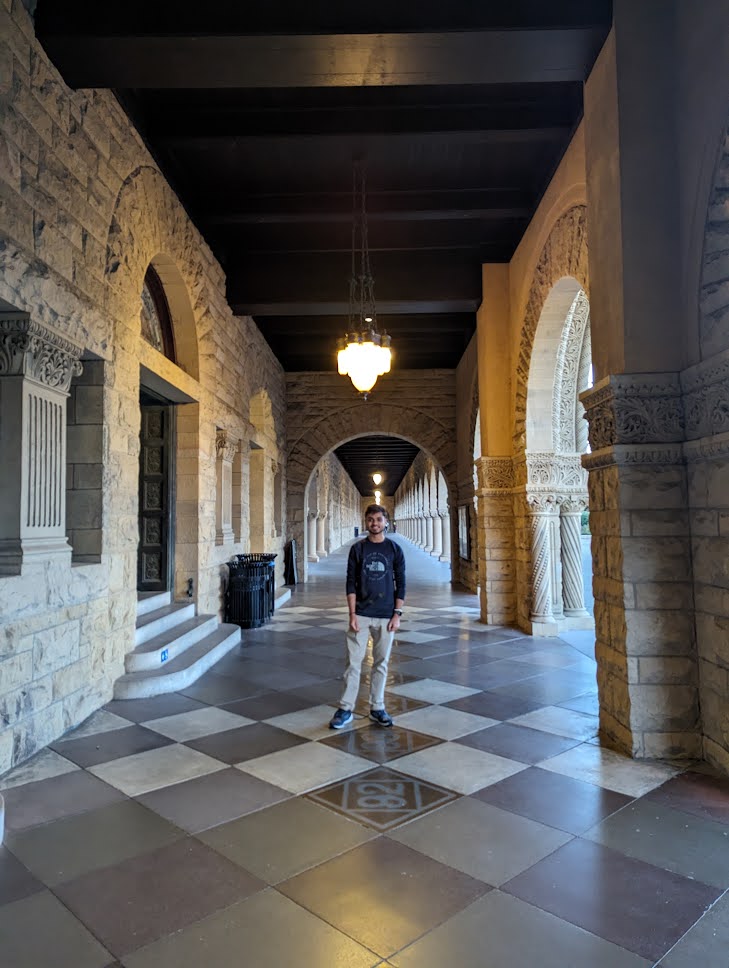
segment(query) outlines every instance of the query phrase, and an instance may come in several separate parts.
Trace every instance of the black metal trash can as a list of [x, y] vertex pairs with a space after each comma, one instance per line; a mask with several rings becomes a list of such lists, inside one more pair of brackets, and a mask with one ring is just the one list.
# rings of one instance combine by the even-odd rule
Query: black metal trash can
[[358, 537], [359, 535], [359, 528], [360, 527], [356, 526], [354, 528], [354, 537]]
[[235, 556], [229, 563], [229, 578], [226, 599], [226, 621], [247, 629], [260, 627], [270, 619], [274, 612], [275, 588], [275, 562], [276, 554], [260, 553], [250, 553]]

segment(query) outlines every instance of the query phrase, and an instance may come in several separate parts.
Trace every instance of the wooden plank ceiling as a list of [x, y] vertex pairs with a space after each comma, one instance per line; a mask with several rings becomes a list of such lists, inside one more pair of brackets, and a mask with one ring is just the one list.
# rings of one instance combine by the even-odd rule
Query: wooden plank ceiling
[[337, 0], [281, 0], [277, 2], [126, 0], [124, 4], [90, 4], [85, 0], [39, 0], [35, 14], [38, 37], [69, 86], [113, 89], [226, 272], [228, 299], [237, 315], [252, 315], [286, 372], [334, 369], [336, 340], [346, 328], [350, 269], [352, 161], [365, 158], [368, 184], [369, 238], [379, 325], [391, 334], [398, 368], [455, 368], [473, 334], [481, 292], [480, 265], [511, 258], [582, 114], [582, 87], [612, 23], [611, 0], [424, 0], [409, 4], [378, 0], [357, 6]]

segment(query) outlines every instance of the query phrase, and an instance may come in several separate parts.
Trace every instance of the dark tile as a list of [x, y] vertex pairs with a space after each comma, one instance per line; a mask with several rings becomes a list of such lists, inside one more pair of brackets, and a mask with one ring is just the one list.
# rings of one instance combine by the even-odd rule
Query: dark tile
[[315, 704], [327, 704], [336, 705], [344, 690], [344, 682], [341, 678], [331, 678], [323, 682], [307, 686], [286, 691], [294, 695], [310, 701]]
[[134, 801], [125, 800], [112, 805], [13, 834], [7, 838], [7, 846], [35, 875], [51, 886], [93, 870], [113, 864], [134, 855], [168, 844], [182, 836], [183, 832]]
[[580, 744], [580, 739], [568, 738], [526, 727], [506, 723], [503, 723], [457, 738], [455, 742], [524, 763], [535, 764]]
[[499, 720], [507, 720], [533, 711], [543, 707], [544, 703], [537, 701], [508, 696], [508, 695], [486, 691], [465, 697], [443, 704], [447, 707]]
[[132, 858], [112, 867], [90, 873], [62, 885], [55, 890], [58, 896], [114, 955], [121, 957], [163, 936], [174, 932], [262, 889], [264, 883], [195, 839], [189, 838], [163, 848]]
[[385, 763], [397, 758], [440, 743], [441, 739], [396, 727], [384, 729], [375, 725], [340, 733], [322, 741], [326, 745], [378, 763]]
[[686, 932], [722, 892], [718, 889], [627, 857], [615, 851], [584, 840], [574, 840], [503, 886], [502, 890], [655, 962]]
[[273, 691], [247, 699], [239, 700], [223, 706], [224, 710], [255, 720], [263, 720], [309, 708], [316, 703], [291, 693]]
[[[455, 914], [489, 890], [484, 883], [452, 869], [400, 844], [378, 838], [277, 886], [279, 891], [381, 956], [387, 957]], [[372, 871], [372, 878], [362, 877], [362, 871]]]
[[591, 784], [534, 767], [514, 775], [472, 794], [474, 798], [541, 823], [578, 835], [582, 833], [632, 801], [630, 797]]
[[[429, 705], [428, 703], [385, 691], [385, 703], [387, 710], [391, 716], [399, 715]], [[362, 715], [368, 715], [370, 710], [369, 695], [369, 690], [365, 686], [365, 689], [361, 690], [362, 694], [355, 707], [355, 711]]]
[[539, 703], [540, 706], [560, 704], [567, 700], [582, 696], [595, 689], [594, 684], [591, 689], [585, 685], [584, 679], [578, 676], [576, 681], [570, 678], [568, 671], [554, 676], [538, 675], [519, 681], [492, 687], [494, 692]]
[[260, 684], [212, 674], [208, 673], [185, 690], [185, 695], [200, 700], [204, 703], [215, 705], [227, 704], [236, 700], [258, 695], [268, 690]]
[[457, 798], [457, 794], [425, 781], [394, 772], [383, 767], [366, 773], [360, 774], [309, 794], [308, 798], [360, 822], [381, 831], [390, 829], [420, 816]]
[[113, 957], [50, 891], [43, 891], [0, 908], [0, 963], [5, 968], [105, 968], [113, 961]]
[[673, 778], [647, 795], [648, 799], [701, 818], [729, 825], [729, 779], [715, 777], [701, 773], [689, 772]]
[[138, 725], [132, 725], [121, 729], [107, 731], [73, 740], [62, 741], [52, 744], [50, 748], [78, 765], [86, 768], [135, 754], [172, 745], [173, 740], [145, 727]]
[[16, 901], [42, 890], [45, 886], [32, 875], [24, 865], [5, 848], [0, 845], [0, 906]]
[[260, 779], [231, 768], [170, 786], [138, 797], [139, 802], [184, 830], [194, 833], [225, 823], [251, 812], [271, 805], [289, 797], [289, 793]]
[[461, 684], [484, 690], [490, 690], [500, 686], [525, 682], [536, 675], [539, 671], [522, 662], [511, 659], [499, 659], [468, 671], [467, 676], [462, 675], [458, 680]]
[[[313, 675], [302, 671], [255, 660], [251, 660], [245, 667], [245, 677], [251, 683], [264, 687], [266, 691], [275, 690], [284, 690], [288, 691], [308, 685], [312, 685], [324, 679], [328, 674], [326, 661], [321, 663], [321, 675]], [[263, 691], [262, 687], [259, 691]]]
[[558, 704], [565, 708], [597, 716], [599, 715], [599, 699], [597, 693], [593, 692], [573, 698]]
[[187, 741], [184, 745], [229, 764], [238, 763], [305, 743], [308, 740], [262, 722], [234, 729]]
[[103, 708], [107, 711], [137, 723], [145, 722], [154, 719], [187, 712], [202, 708], [205, 704], [178, 693], [174, 693], [145, 699], [131, 700], [116, 700], [109, 703]]
[[125, 799], [124, 794], [83, 770], [79, 770], [12, 788], [4, 792], [7, 831], [18, 831], [98, 808]]

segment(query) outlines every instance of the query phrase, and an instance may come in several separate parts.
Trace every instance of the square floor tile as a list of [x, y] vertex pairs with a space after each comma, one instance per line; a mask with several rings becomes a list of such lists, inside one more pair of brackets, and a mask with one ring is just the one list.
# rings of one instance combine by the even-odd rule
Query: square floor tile
[[503, 886], [504, 891], [655, 962], [687, 931], [720, 894], [720, 890], [650, 865], [588, 841], [575, 839]]
[[678, 942], [660, 962], [660, 968], [709, 968], [716, 965], [718, 968], [729, 961], [726, 956], [729, 951], [729, 895], [725, 894], [715, 904]]
[[580, 677], [578, 682], [574, 682], [568, 679], [569, 672], [562, 671], [555, 676], [537, 675], [504, 685], [493, 686], [493, 691], [519, 698], [535, 701], [543, 705], [552, 705], [559, 704], [568, 699], [572, 699], [592, 691], [596, 691], [596, 687], [587, 685]]
[[83, 770], [76, 771], [10, 789], [4, 793], [6, 826], [8, 832], [21, 830], [101, 807], [123, 799], [122, 793]]
[[172, 933], [262, 889], [262, 882], [213, 850], [191, 837], [178, 842], [129, 859], [115, 866], [84, 875], [56, 888], [59, 898], [115, 956], [123, 956], [165, 935]]
[[359, 729], [341, 731], [322, 741], [324, 745], [382, 764], [416, 751], [436, 745], [440, 741], [437, 737], [421, 734], [409, 729], [402, 729], [397, 726], [384, 729], [372, 724]]
[[371, 768], [370, 761], [331, 748], [319, 743], [305, 741], [300, 745], [241, 763], [236, 768], [256, 776], [265, 781], [295, 794], [302, 794], [318, 787], [328, 784]]
[[589, 740], [597, 736], [599, 725], [599, 719], [586, 714], [556, 706], [546, 706], [541, 709], [515, 717], [511, 718], [511, 724], [541, 730], [550, 733], [585, 741]]
[[400, 758], [392, 763], [393, 769], [445, 787], [460, 793], [467, 794], [525, 769], [525, 765], [496, 755], [467, 747], [455, 742], [445, 742], [435, 747]]
[[280, 788], [234, 769], [230, 768], [139, 796], [138, 801], [184, 830], [194, 833], [225, 823], [288, 798], [290, 794]]
[[439, 861], [497, 887], [534, 864], [571, 839], [569, 834], [518, 816], [469, 797], [463, 797], [435, 813], [414, 821], [387, 835]]
[[711, 821], [697, 818], [645, 799], [633, 803], [588, 831], [584, 836], [624, 854], [704, 883], [725, 889], [729, 887], [729, 828]]
[[687, 772], [673, 778], [651, 791], [647, 796], [650, 800], [685, 812], [701, 818], [729, 825], [729, 779], [696, 772]]
[[182, 832], [139, 804], [126, 800], [119, 803], [11, 835], [7, 839], [7, 846], [31, 872], [50, 886], [66, 881], [93, 870], [117, 863], [132, 856], [170, 843], [182, 837]]
[[[329, 722], [336, 709], [334, 705], [318, 705], [307, 709], [281, 715], [270, 719], [265, 722], [269, 725], [310, 740], [322, 739], [331, 735]], [[353, 725], [359, 725], [356, 721]]]
[[222, 707], [227, 711], [258, 721], [262, 721], [276, 716], [299, 711], [310, 707], [314, 703], [291, 693], [273, 691], [249, 699], [239, 700]]
[[136, 754], [170, 745], [173, 741], [153, 731], [136, 724], [130, 724], [125, 728], [101, 733], [81, 738], [56, 742], [51, 748], [73, 762], [85, 768]]
[[113, 959], [111, 955], [73, 915], [49, 892], [45, 891], [0, 908], [0, 931], [2, 964], [8, 968], [88, 968], [105, 968]]
[[400, 715], [396, 719], [396, 725], [405, 729], [412, 729], [447, 740], [454, 739], [495, 725], [499, 721], [439, 705], [434, 705]]
[[[208, 673], [185, 690], [184, 695], [208, 704], [217, 705], [228, 704], [234, 701], [257, 695], [268, 690], [264, 685], [241, 679]], [[148, 715], [145, 719], [152, 718]]]
[[389, 692], [434, 704], [450, 702], [475, 693], [479, 690], [466, 687], [447, 682], [427, 678], [421, 680], [390, 687]]
[[541, 768], [593, 783], [599, 786], [634, 797], [640, 797], [660, 785], [680, 770], [664, 764], [650, 763], [636, 761], [610, 750], [587, 743], [573, 748], [541, 763]]
[[253, 722], [249, 725], [188, 741], [185, 745], [204, 754], [231, 765], [291, 747], [304, 742], [302, 738], [268, 724]]
[[566, 701], [558, 703], [562, 707], [595, 716], [599, 716], [599, 701], [596, 691], [591, 691], [590, 693], [576, 697]]
[[30, 783], [36, 782], [78, 770], [79, 766], [50, 749], [44, 749], [24, 763], [10, 771], [0, 778], [0, 791], [4, 791]]
[[269, 884], [276, 884], [362, 844], [375, 836], [373, 831], [305, 798], [294, 798], [199, 834], [199, 839]]
[[532, 767], [474, 793], [473, 797], [485, 802], [544, 824], [575, 834], [580, 834], [631, 802], [630, 797], [573, 778]]
[[499, 891], [492, 891], [410, 946], [392, 957], [392, 964], [398, 968], [441, 968], [445, 965], [453, 965], [459, 968], [573, 968], [651, 968], [652, 963], [558, 918]]
[[255, 968], [284, 968], [297, 965], [303, 968], [316, 965], [325, 968], [369, 968], [379, 962], [378, 958], [365, 948], [277, 892], [269, 890], [232, 905], [191, 926], [158, 941], [125, 958], [125, 968], [200, 968], [203, 964], [215, 968], [254, 968], [248, 953], [255, 953]]
[[418, 817], [455, 799], [456, 794], [451, 791], [419, 779], [405, 776], [385, 767], [381, 767], [309, 794], [309, 799], [380, 831], [387, 830]]
[[147, 728], [180, 743], [251, 724], [256, 721], [219, 708], [208, 706], [201, 709], [148, 721], [142, 724]]
[[65, 734], [61, 739], [65, 740], [78, 739], [108, 731], [122, 729], [132, 724], [130, 720], [103, 709], [99, 709], [84, 721], [80, 726]]
[[36, 893], [44, 888], [43, 883], [33, 876], [27, 868], [6, 848], [0, 846], [0, 906], [16, 901]]
[[[383, 957], [387, 957], [456, 913], [489, 889], [485, 884], [392, 841], [378, 838], [279, 885], [278, 890], [335, 927]], [[373, 890], [371, 880], [360, 875], [363, 870], [376, 871], [377, 891]]]
[[143, 699], [129, 700], [114, 700], [107, 704], [104, 709], [127, 720], [137, 723], [166, 716], [187, 712], [196, 709], [203, 708], [204, 704], [179, 693], [172, 693]]
[[459, 743], [532, 765], [554, 756], [578, 744], [579, 740], [572, 739], [508, 723], [501, 723], [490, 728], [461, 737]]
[[447, 707], [498, 720], [507, 720], [543, 707], [541, 702], [524, 700], [487, 691], [472, 694], [446, 703]]
[[141, 753], [89, 768], [89, 772], [132, 797], [176, 783], [219, 770], [224, 769], [224, 764], [184, 745], [174, 744], [159, 749]]

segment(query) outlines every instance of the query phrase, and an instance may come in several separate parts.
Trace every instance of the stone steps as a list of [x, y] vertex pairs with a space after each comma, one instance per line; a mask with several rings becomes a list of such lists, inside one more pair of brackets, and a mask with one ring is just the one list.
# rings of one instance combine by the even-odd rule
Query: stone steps
[[208, 615], [196, 616], [194, 603], [171, 603], [169, 593], [139, 596], [135, 637], [136, 648], [125, 657], [125, 673], [114, 683], [114, 699], [144, 698], [180, 690], [192, 684], [207, 670], [241, 642], [241, 629], [236, 625], [219, 623], [216, 616]]

